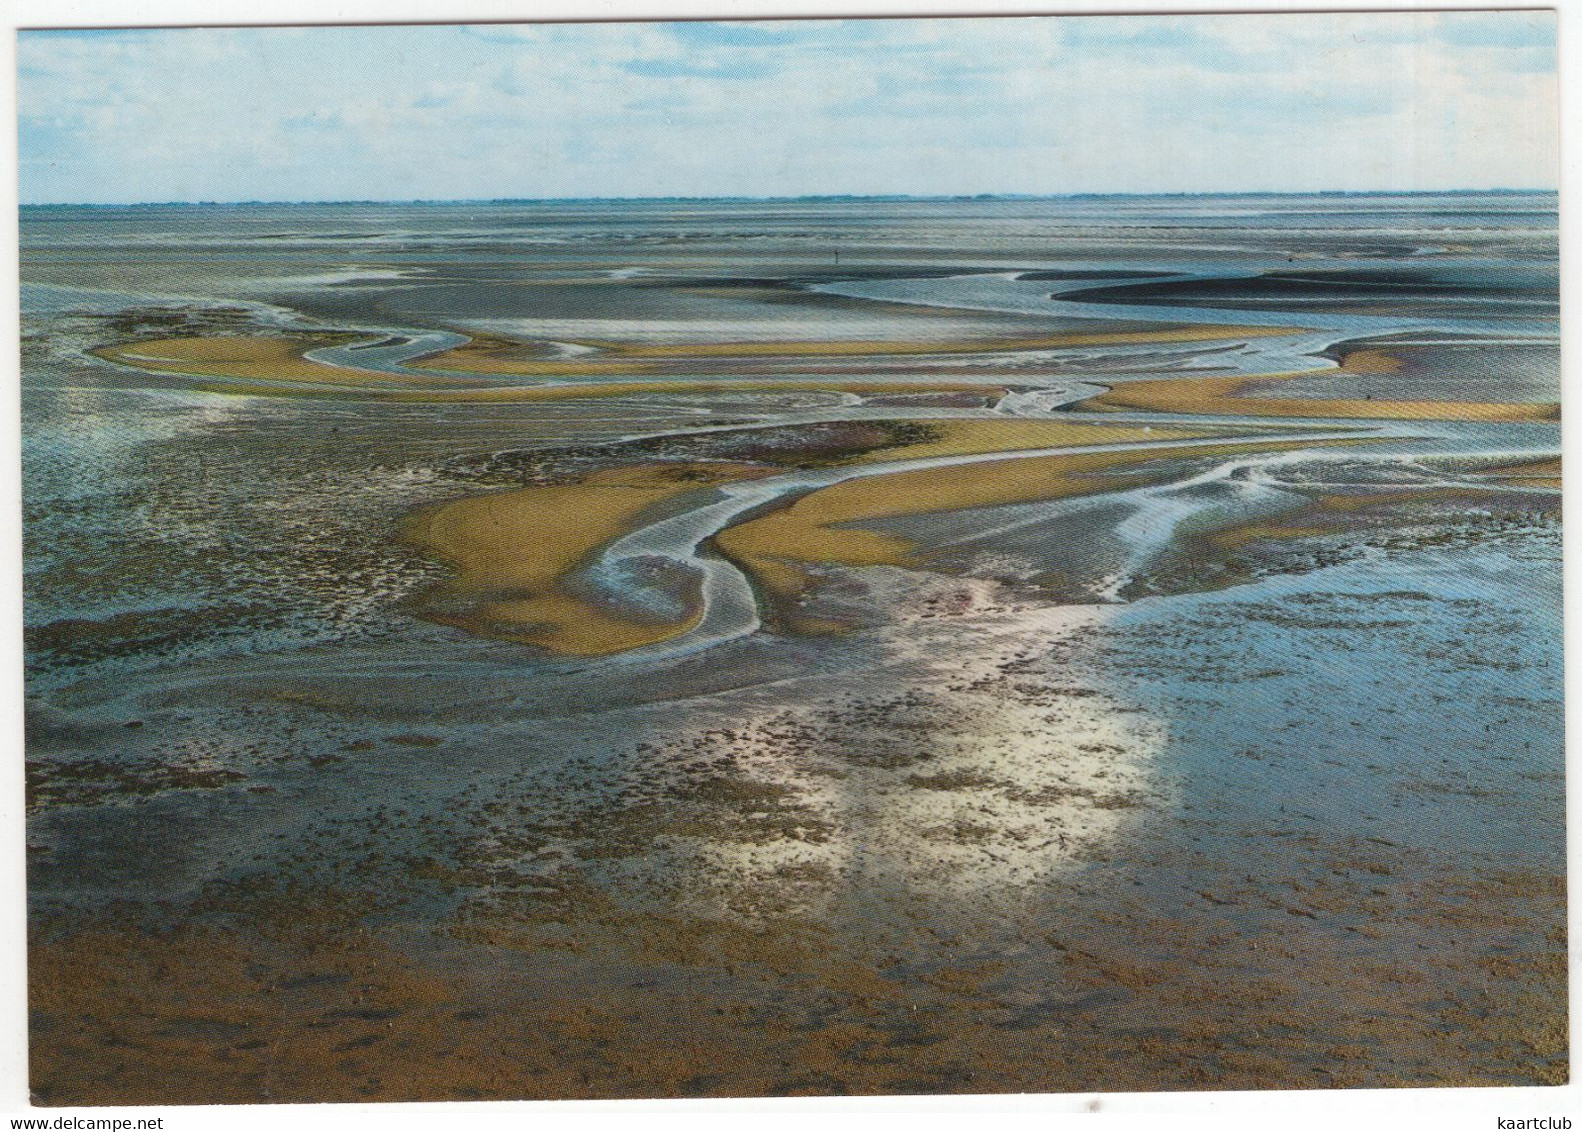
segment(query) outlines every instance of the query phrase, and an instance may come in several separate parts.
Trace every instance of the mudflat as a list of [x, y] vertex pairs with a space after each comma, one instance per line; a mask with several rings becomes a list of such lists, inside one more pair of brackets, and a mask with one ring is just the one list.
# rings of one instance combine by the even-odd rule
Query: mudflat
[[1568, 1074], [1557, 331], [1552, 194], [1404, 196], [297, 206], [23, 210], [30, 1084], [43, 1105], [1554, 1084]]

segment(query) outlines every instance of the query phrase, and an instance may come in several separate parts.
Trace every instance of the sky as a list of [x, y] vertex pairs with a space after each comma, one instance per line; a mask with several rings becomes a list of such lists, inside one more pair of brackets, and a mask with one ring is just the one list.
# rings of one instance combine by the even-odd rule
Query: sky
[[1558, 180], [1554, 14], [1510, 11], [516, 25], [165, 29], [18, 33], [19, 192], [22, 203], [895, 194], [927, 195], [1553, 188]]

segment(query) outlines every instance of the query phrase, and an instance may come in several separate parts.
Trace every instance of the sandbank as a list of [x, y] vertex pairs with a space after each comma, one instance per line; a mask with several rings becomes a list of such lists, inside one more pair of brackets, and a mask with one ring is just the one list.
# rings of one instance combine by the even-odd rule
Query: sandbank
[[1546, 421], [1559, 419], [1558, 403], [1520, 403], [1301, 398], [1241, 397], [1240, 392], [1252, 384], [1328, 371], [1303, 371], [1276, 375], [1154, 379], [1118, 383], [1111, 390], [1080, 403], [1079, 408], [1136, 410], [1189, 414], [1318, 418], [1404, 419], [1491, 421]]
[[[332, 344], [323, 338], [250, 336], [176, 338], [128, 343], [92, 351], [106, 360], [150, 372], [177, 374], [193, 378], [195, 387], [206, 392], [251, 396], [338, 397], [353, 393], [366, 398], [404, 402], [535, 402], [577, 397], [637, 395], [672, 392], [833, 390], [858, 393], [997, 392], [1000, 387], [978, 383], [921, 381], [911, 374], [890, 379], [869, 374], [857, 379], [788, 378], [764, 380], [678, 380], [551, 382], [529, 386], [480, 385], [467, 375], [391, 373], [319, 363], [303, 356], [306, 351]], [[579, 363], [543, 363], [534, 373], [538, 376], [591, 376], [622, 371]], [[493, 372], [523, 376], [529, 371], [506, 367]], [[627, 372], [653, 374], [653, 367], [632, 366]], [[480, 379], [487, 381], [486, 366], [474, 358]]]
[[[847, 480], [802, 497], [786, 507], [719, 531], [712, 543], [748, 573], [788, 627], [803, 631], [827, 627], [799, 618], [795, 603], [813, 581], [808, 568], [826, 564], [852, 566], [915, 565], [927, 549], [895, 534], [861, 529], [850, 525], [876, 519], [1063, 498], [1138, 485], [1138, 476], [1105, 473], [1162, 456], [1191, 457], [1274, 450], [1290, 446], [1288, 441], [1209, 444], [1162, 450], [1149, 446], [1126, 450], [1015, 458], [929, 468]], [[1158, 441], [1205, 435], [1193, 429], [1154, 429], [1147, 438]]]
[[139, 341], [97, 348], [91, 352], [103, 359], [149, 371], [197, 376], [224, 377], [261, 381], [308, 382], [342, 385], [428, 386], [465, 384], [465, 379], [406, 375], [325, 364], [304, 357], [306, 351], [356, 339], [349, 336], [285, 336], [229, 336], [221, 337], [187, 337]]
[[451, 565], [456, 575], [424, 598], [424, 616], [487, 637], [534, 645], [557, 653], [586, 656], [609, 655], [678, 636], [697, 622], [696, 610], [674, 621], [624, 617], [564, 589], [565, 577], [633, 525], [643, 511], [661, 501], [718, 483], [767, 473], [734, 465], [689, 464], [605, 470], [577, 484], [533, 487], [460, 499], [420, 510], [407, 521], [401, 533], [405, 542]]

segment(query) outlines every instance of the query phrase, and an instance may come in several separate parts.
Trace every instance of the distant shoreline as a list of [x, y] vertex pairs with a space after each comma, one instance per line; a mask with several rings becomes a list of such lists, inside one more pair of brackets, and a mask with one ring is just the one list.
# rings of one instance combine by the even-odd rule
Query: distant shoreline
[[1207, 192], [932, 195], [893, 194], [826, 194], [760, 197], [756, 196], [559, 197], [424, 199], [178, 201], [103, 203], [73, 202], [28, 203], [19, 205], [20, 212], [74, 209], [122, 210], [169, 208], [238, 208], [271, 206], [324, 207], [352, 205], [463, 206], [566, 204], [829, 203], [862, 202], [925, 203], [951, 202], [958, 203], [1158, 199], [1169, 200], [1272, 198], [1308, 199], [1317, 198], [1351, 199], [1373, 197], [1404, 197], [1417, 198], [1499, 196], [1503, 197], [1558, 196], [1558, 188], [1498, 189], [1261, 191]]

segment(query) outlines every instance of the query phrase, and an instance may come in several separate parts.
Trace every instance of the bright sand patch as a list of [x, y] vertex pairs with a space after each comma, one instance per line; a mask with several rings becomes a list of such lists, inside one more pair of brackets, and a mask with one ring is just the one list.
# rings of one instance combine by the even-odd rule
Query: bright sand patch
[[[849, 566], [914, 565], [921, 548], [899, 535], [856, 528], [852, 524], [884, 518], [1062, 498], [1137, 485], [1136, 476], [1105, 475], [1108, 471], [1164, 455], [1199, 456], [1271, 450], [1289, 446], [1287, 441], [1193, 446], [1165, 451], [1143, 446], [1129, 450], [1014, 458], [915, 470], [848, 480], [812, 493], [779, 510], [722, 530], [713, 540], [721, 552], [747, 570], [765, 596], [778, 605], [787, 624], [804, 632], [829, 627], [797, 618], [794, 604], [811, 583], [809, 567], [829, 563]], [[1158, 441], [1205, 435], [1190, 429], [1156, 429], [1146, 437]]]
[[[326, 340], [299, 336], [256, 336], [190, 337], [155, 340], [100, 348], [94, 352], [106, 359], [144, 369], [193, 375], [269, 380], [326, 382], [334, 384], [367, 383], [442, 387], [466, 382], [467, 378], [444, 374], [398, 374], [326, 364], [303, 357], [306, 352], [329, 344]], [[527, 366], [497, 371], [551, 376], [603, 373], [650, 374], [653, 367], [538, 360]], [[423, 362], [430, 368], [459, 368], [482, 374], [496, 371], [487, 364], [490, 346], [463, 360], [478, 361], [478, 365], [446, 366], [431, 358]], [[465, 347], [442, 354], [441, 358], [460, 354]]]
[[[534, 487], [470, 497], [422, 509], [402, 529], [405, 541], [454, 567], [457, 575], [428, 596], [426, 616], [484, 636], [535, 645], [565, 655], [608, 655], [674, 638], [697, 623], [696, 611], [671, 621], [623, 615], [564, 589], [564, 580], [601, 548], [633, 528], [644, 511], [660, 502], [716, 483], [771, 474], [773, 470], [732, 464], [689, 463], [602, 471], [576, 484]], [[1008, 501], [1013, 497], [1037, 497], [1014, 465], [1046, 466], [1039, 457], [923, 473], [905, 473], [854, 480], [814, 494], [793, 507], [792, 529], [782, 532], [809, 561], [851, 561], [852, 543], [885, 538], [864, 531], [825, 531], [819, 523], [862, 517]], [[1157, 441], [1211, 435], [1199, 430], [1009, 419], [1001, 421], [925, 420], [935, 437], [917, 443], [859, 454], [849, 464], [1071, 445]], [[751, 552], [754, 539], [772, 535], [782, 513], [738, 528], [730, 550]], [[759, 578], [779, 581], [780, 563], [767, 557], [754, 570]], [[885, 513], [871, 502], [893, 489], [903, 502]], [[833, 540], [846, 542], [845, 557], [820, 558]], [[1084, 480], [1066, 485], [1069, 490], [1100, 490], [1101, 480]], [[806, 536], [794, 528], [810, 518], [815, 529]], [[1134, 460], [1137, 452], [1104, 454]], [[897, 556], [870, 557], [873, 562], [898, 560]]]
[[935, 438], [910, 444], [870, 450], [842, 463], [868, 464], [1017, 450], [1116, 443], [1132, 443], [1224, 435], [1226, 430], [1097, 424], [1086, 420], [1050, 420], [1009, 418], [956, 420], [934, 419], [912, 422], [927, 427]]
[[421, 510], [408, 520], [401, 535], [409, 544], [450, 564], [457, 574], [430, 597], [427, 616], [483, 636], [535, 645], [558, 653], [587, 656], [609, 655], [676, 637], [697, 623], [697, 611], [672, 621], [624, 617], [564, 590], [562, 581], [596, 551], [630, 529], [643, 511], [662, 501], [719, 483], [766, 473], [731, 465], [692, 464], [606, 470], [573, 485], [541, 486], [465, 498]]
[[[552, 382], [527, 387], [492, 385], [477, 387], [468, 376], [451, 374], [399, 374], [324, 364], [304, 357], [305, 352], [329, 344], [317, 338], [259, 337], [195, 337], [144, 341], [94, 350], [101, 358], [142, 370], [218, 380], [194, 383], [207, 392], [261, 396], [327, 397], [353, 392], [363, 397], [402, 402], [540, 402], [576, 397], [636, 395], [667, 392], [836, 390], [856, 393], [997, 392], [997, 386], [960, 382], [922, 382], [911, 376], [890, 379], [869, 374], [855, 380], [831, 378], [739, 381], [677, 380]], [[490, 374], [549, 377], [612, 374], [653, 374], [654, 366], [550, 362], [492, 367], [478, 357], [467, 360], [467, 367], [485, 381]]]
[[[1107, 392], [1082, 403], [1082, 407], [1194, 414], [1320, 418], [1463, 420], [1482, 421], [1538, 421], [1559, 419], [1558, 403], [1447, 402], [1393, 400], [1243, 397], [1240, 391], [1256, 383], [1338, 371], [1305, 371], [1273, 375], [1143, 380], [1119, 383]], [[1364, 359], [1367, 368], [1348, 371], [1360, 373], [1388, 373], [1378, 358]]]
[[92, 351], [101, 358], [137, 368], [157, 372], [269, 381], [325, 383], [339, 385], [382, 385], [426, 387], [435, 384], [458, 384], [460, 380], [409, 376], [323, 364], [304, 357], [304, 352], [331, 344], [327, 340], [302, 337], [229, 336], [172, 338], [103, 347]]
[[1385, 350], [1376, 348], [1365, 348], [1346, 352], [1342, 360], [1341, 371], [1354, 374], [1376, 374], [1387, 375], [1399, 373], [1404, 365], [1400, 357]]

